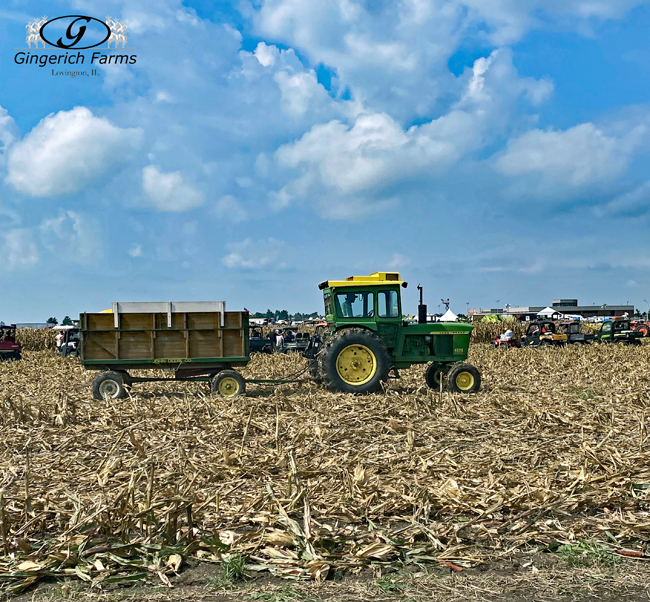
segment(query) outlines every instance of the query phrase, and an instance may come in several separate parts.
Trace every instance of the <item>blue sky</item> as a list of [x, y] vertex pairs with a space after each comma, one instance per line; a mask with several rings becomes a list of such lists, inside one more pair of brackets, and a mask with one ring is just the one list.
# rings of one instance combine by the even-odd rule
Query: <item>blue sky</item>
[[[322, 310], [318, 281], [397, 268], [410, 283], [406, 304], [415, 310], [418, 282], [431, 308], [448, 296], [454, 309], [549, 303], [554, 298], [577, 297], [582, 304], [631, 302], [645, 310], [650, 296], [650, 249], [648, 244], [650, 105], [650, 9], [648, 0], [330, 0], [243, 0], [239, 2], [119, 1], [29, 2], [7, 1], [0, 10], [0, 321], [21, 322], [103, 309], [116, 300], [226, 300], [228, 308]], [[32, 19], [82, 13], [103, 20], [109, 15], [125, 24], [136, 65], [99, 66], [94, 77], [53, 76], [51, 67], [15, 64], [16, 49], [25, 47], [26, 24]]]

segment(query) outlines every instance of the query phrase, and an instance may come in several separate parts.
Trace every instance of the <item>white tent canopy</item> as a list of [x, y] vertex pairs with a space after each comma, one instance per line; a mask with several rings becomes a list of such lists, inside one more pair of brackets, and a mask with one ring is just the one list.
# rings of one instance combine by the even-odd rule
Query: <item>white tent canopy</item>
[[551, 317], [555, 314], [558, 314], [557, 310], [552, 309], [551, 307], [546, 307], [545, 309], [537, 313], [538, 316]]
[[444, 315], [439, 318], [440, 323], [441, 322], [453, 322], [457, 321], [457, 316], [454, 312], [449, 309], [448, 308]]

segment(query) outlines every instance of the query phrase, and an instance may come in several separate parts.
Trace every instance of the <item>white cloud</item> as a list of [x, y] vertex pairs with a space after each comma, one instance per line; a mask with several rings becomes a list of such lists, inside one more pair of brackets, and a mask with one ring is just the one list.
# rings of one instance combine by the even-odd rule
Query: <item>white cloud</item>
[[635, 279], [631, 279], [626, 282], [626, 286], [630, 287], [634, 287], [638, 285], [637, 281], [633, 280]]
[[271, 45], [267, 45], [263, 42], [259, 42], [254, 52], [255, 56], [261, 65], [265, 67], [273, 66], [278, 58], [280, 54], [279, 49], [275, 46]]
[[607, 214], [611, 214], [629, 217], [636, 217], [647, 214], [650, 210], [650, 181], [647, 181], [628, 192], [618, 196], [601, 208], [597, 208], [596, 214], [601, 216]]
[[76, 263], [83, 264], [103, 258], [103, 248], [98, 225], [93, 219], [73, 211], [61, 211], [59, 217], [44, 220], [40, 226], [41, 239], [45, 247], [59, 258], [64, 258]]
[[248, 214], [239, 201], [232, 195], [228, 195], [219, 199], [214, 205], [213, 212], [217, 218], [229, 220], [234, 223], [239, 223], [248, 219]]
[[39, 253], [31, 231], [27, 229], [14, 229], [7, 232], [2, 238], [0, 248], [2, 250], [3, 268], [10, 270], [21, 269], [28, 269], [34, 266], [39, 260]]
[[352, 126], [336, 120], [314, 126], [297, 141], [281, 146], [274, 155], [279, 166], [298, 172], [297, 176], [271, 197], [274, 208], [282, 208], [304, 199], [311, 199], [322, 215], [333, 218], [352, 218], [385, 208], [393, 203], [393, 199], [384, 197], [387, 185], [414, 177], [432, 177], [450, 168], [464, 156], [490, 143], [496, 134], [508, 127], [509, 110], [519, 98], [531, 96], [536, 103], [551, 92], [552, 87], [548, 82], [518, 77], [509, 50], [494, 51], [489, 57], [477, 60], [468, 74], [467, 85], [460, 98], [447, 113], [436, 119], [404, 130], [397, 120], [385, 113], [364, 113], [357, 117]]
[[290, 116], [300, 118], [304, 116], [308, 110], [311, 102], [314, 96], [320, 95], [324, 98], [327, 94], [323, 87], [317, 82], [317, 78], [313, 72], [307, 72], [292, 74], [285, 71], [281, 71], [275, 74], [274, 79], [279, 85], [282, 97], [282, 104], [284, 112]]
[[389, 268], [394, 269], [400, 269], [410, 264], [410, 259], [407, 257], [398, 253], [394, 253], [391, 259], [388, 264]]
[[503, 46], [519, 40], [531, 29], [538, 27], [584, 31], [603, 20], [622, 17], [631, 7], [643, 4], [646, 0], [444, 0], [402, 0], [398, 2], [369, 2], [362, 0], [334, 0], [327, 2], [314, 2], [310, 0], [260, 0], [258, 10], [251, 12], [255, 26], [261, 37], [280, 42], [297, 49], [309, 58], [312, 64], [324, 64], [336, 71], [341, 90], [348, 86], [356, 98], [375, 112], [389, 112], [400, 120], [413, 110], [424, 116], [435, 109], [436, 103], [454, 84], [447, 71], [447, 61], [463, 42]]
[[128, 251], [128, 255], [129, 255], [133, 258], [137, 258], [142, 256], [142, 246], [139, 244], [134, 244]]
[[288, 250], [285, 242], [274, 238], [270, 238], [263, 240], [253, 241], [251, 237], [239, 242], [229, 243], [226, 247], [230, 253], [222, 258], [222, 262], [226, 267], [236, 269], [285, 268], [286, 264], [284, 260]]
[[18, 136], [18, 130], [12, 117], [8, 114], [7, 110], [0, 106], [0, 164], [3, 164], [6, 159], [7, 152], [11, 144], [15, 141]]
[[150, 165], [143, 168], [142, 173], [142, 186], [143, 192], [148, 202], [161, 211], [170, 212], [179, 212], [191, 209], [202, 205], [204, 201], [204, 195], [198, 188], [191, 183], [186, 181], [180, 171], [164, 173], [156, 165]]
[[104, 173], [114, 164], [128, 158], [130, 152], [137, 144], [143, 132], [138, 128], [118, 128], [107, 119], [94, 116], [90, 110], [84, 107], [77, 107], [69, 111], [61, 111], [42, 119], [22, 141], [14, 143], [9, 152], [7, 181], [18, 191], [34, 197], [43, 197], [74, 193], [85, 187], [91, 180]]
[[507, 149], [496, 159], [495, 166], [500, 173], [515, 179], [511, 193], [518, 195], [533, 195], [563, 198], [568, 198], [589, 190], [597, 190], [602, 193], [602, 185], [610, 183], [623, 174], [630, 165], [634, 152], [647, 136], [647, 128], [643, 125], [636, 126], [624, 133], [607, 133], [592, 123], [584, 123], [562, 131], [548, 130], [532, 130], [508, 142]]

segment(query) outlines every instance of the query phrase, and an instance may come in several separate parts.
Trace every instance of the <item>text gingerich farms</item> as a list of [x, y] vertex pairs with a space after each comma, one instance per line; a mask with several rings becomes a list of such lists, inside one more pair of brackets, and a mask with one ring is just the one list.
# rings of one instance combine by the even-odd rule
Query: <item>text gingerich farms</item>
[[[29, 52], [17, 52], [14, 58], [14, 62], [19, 65], [37, 65], [44, 68], [48, 64], [53, 65], [58, 64], [81, 65], [85, 63], [86, 56], [80, 52], [74, 53], [33, 54]], [[123, 65], [135, 64], [137, 59], [137, 55], [115, 54], [107, 54], [99, 52], [93, 52], [90, 58], [89, 64], [111, 65], [125, 64]]]

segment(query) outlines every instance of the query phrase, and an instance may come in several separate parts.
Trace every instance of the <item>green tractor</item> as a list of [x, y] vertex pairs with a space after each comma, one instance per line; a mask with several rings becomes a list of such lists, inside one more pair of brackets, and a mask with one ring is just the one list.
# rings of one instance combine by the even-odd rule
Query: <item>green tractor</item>
[[401, 280], [399, 273], [373, 273], [369, 276], [352, 276], [343, 281], [324, 281], [318, 287], [323, 291], [326, 317], [329, 332], [311, 355], [311, 373], [315, 379], [324, 382], [332, 392], [368, 393], [380, 390], [383, 382], [387, 380], [391, 371], [394, 377], [399, 377], [399, 370], [417, 364], [427, 363], [426, 384], [437, 391], [443, 384], [453, 392], [468, 393], [479, 391], [481, 380], [480, 372], [473, 366], [463, 363], [467, 358], [472, 326], [464, 323], [427, 322], [427, 308], [422, 302], [422, 288], [418, 287], [420, 294], [420, 304], [418, 308], [418, 323], [409, 323], [402, 319], [401, 288], [407, 288], [407, 283]]

